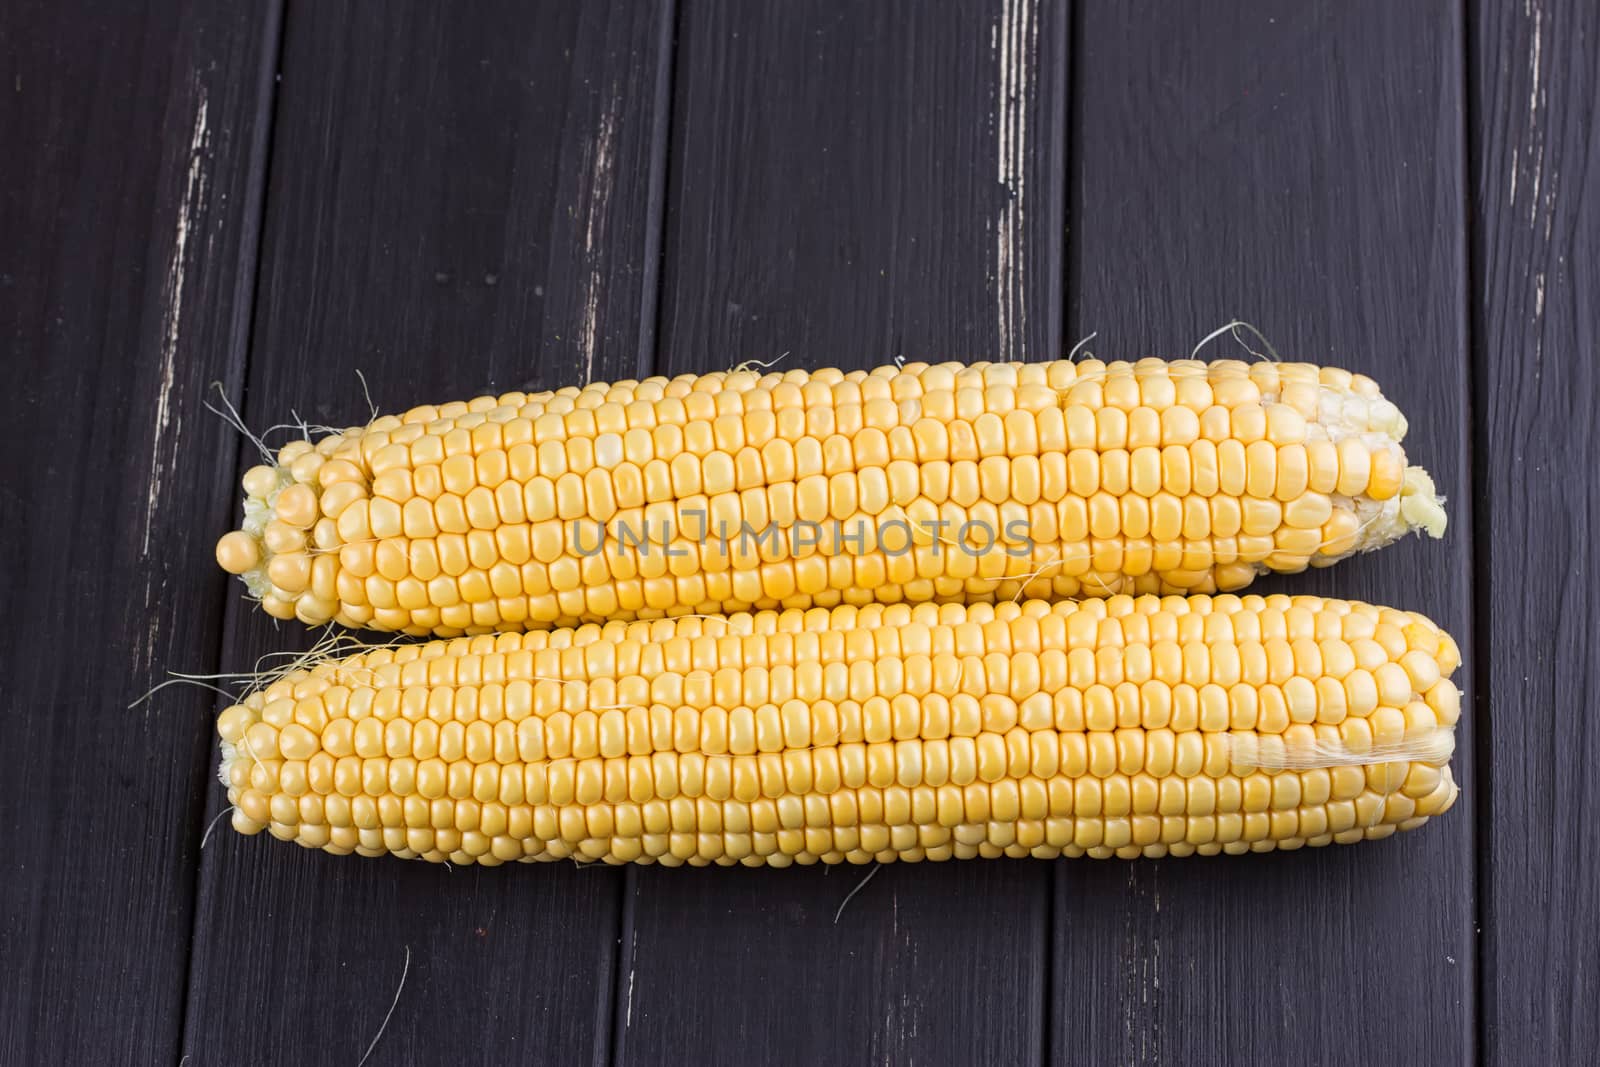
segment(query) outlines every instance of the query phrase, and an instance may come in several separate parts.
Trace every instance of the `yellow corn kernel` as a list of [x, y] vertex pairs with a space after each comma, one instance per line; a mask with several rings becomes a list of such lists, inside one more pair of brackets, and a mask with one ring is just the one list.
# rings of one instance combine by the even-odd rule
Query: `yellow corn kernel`
[[1293, 572], [1385, 544], [1416, 528], [1440, 536], [1446, 520], [1431, 481], [1400, 449], [1404, 421], [1367, 378], [1313, 365], [1142, 361], [884, 367], [864, 374], [825, 370], [759, 376], [745, 371], [620, 383], [427, 406], [286, 448], [244, 476], [248, 521], [217, 541], [216, 556], [274, 616], [447, 637], [671, 614], [943, 600], [993, 604], [1027, 594], [1089, 596], [1238, 589], [1264, 570]]
[[453, 863], [551, 860], [579, 855], [608, 862], [823, 864], [1025, 854], [1052, 837], [1095, 856], [1164, 856], [1180, 846], [1239, 843], [1254, 851], [1384, 836], [1446, 810], [1456, 794], [1448, 767], [1459, 703], [1450, 680], [1455, 644], [1422, 617], [1333, 600], [1194, 595], [1045, 603], [839, 605], [442, 640], [322, 660], [271, 682], [222, 712], [217, 724], [234, 827], [334, 851], [388, 852]]

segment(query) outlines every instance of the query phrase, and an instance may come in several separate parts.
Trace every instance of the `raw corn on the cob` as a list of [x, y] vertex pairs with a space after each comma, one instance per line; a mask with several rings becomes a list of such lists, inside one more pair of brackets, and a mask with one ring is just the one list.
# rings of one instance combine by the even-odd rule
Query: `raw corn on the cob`
[[767, 865], [1016, 856], [1141, 856], [1236, 853], [1381, 838], [1448, 809], [1457, 794], [1448, 766], [1460, 696], [1448, 677], [1459, 662], [1455, 642], [1423, 616], [1320, 597], [1116, 597], [1104, 600], [815, 609], [598, 625], [381, 647], [282, 677], [221, 714], [222, 768], [235, 826], [339, 853], [388, 854], [459, 863], [557, 859]]
[[879, 602], [974, 602], [1132, 593], [1182, 593], [1240, 589], [1259, 573], [1324, 565], [1419, 529], [1441, 536], [1446, 517], [1426, 472], [1405, 462], [1403, 417], [1368, 377], [1306, 364], [1145, 360], [1136, 363], [916, 364], [859, 372], [722, 373], [617, 383], [424, 407], [280, 450], [277, 462], [247, 472], [244, 525], [219, 541], [217, 554], [274, 616], [420, 634], [450, 635], [667, 615]]

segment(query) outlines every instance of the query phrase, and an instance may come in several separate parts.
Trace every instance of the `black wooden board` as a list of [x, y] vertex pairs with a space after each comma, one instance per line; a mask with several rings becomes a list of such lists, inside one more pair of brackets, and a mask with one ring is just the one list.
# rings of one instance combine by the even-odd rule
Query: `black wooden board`
[[201, 804], [213, 777], [206, 763], [210, 694], [170, 688], [136, 709], [129, 705], [174, 669], [214, 671], [224, 588], [210, 559], [215, 530], [230, 508], [228, 471], [213, 458], [234, 453], [231, 433], [201, 407], [211, 381], [240, 382], [260, 198], [254, 176], [267, 129], [268, 69], [277, 14], [271, 5], [225, 8], [199, 2], [137, 7], [29, 1], [0, 7], [0, 324], [8, 389], [0, 433], [0, 601], [13, 614], [0, 645], [0, 1063], [173, 1063], [181, 1030]]
[[[866, 368], [895, 359], [1044, 358], [1060, 351], [1068, 11], [1060, 5], [999, 2], [966, 6], [688, 3], [682, 8], [677, 49], [659, 369], [663, 373], [725, 369], [746, 359], [785, 359], [777, 366]], [[627, 1063], [1036, 1062], [1043, 1048], [1049, 867], [1024, 860], [890, 866], [864, 887], [835, 924], [836, 909], [865, 874], [860, 868], [636, 872], [624, 936], [616, 1051]]]
[[[534, 384], [551, 387], [635, 374], [654, 281], [657, 85], [667, 27], [661, 8], [636, 4], [504, 4], [471, 8], [297, 5], [286, 24], [245, 419], [259, 427], [298, 415], [314, 423], [356, 424], [368, 416], [359, 370], [383, 409]], [[352, 861], [218, 830], [203, 858], [184, 1051], [197, 1063], [354, 1064], [395, 1007], [372, 1063], [475, 1062], [549, 1058], [565, 1063], [606, 1062], [621, 872], [562, 865], [532, 871], [464, 870], [394, 860]], [[277, 627], [250, 605], [236, 603], [223, 642], [225, 662], [246, 666], [265, 650], [305, 647], [312, 635], [296, 624]]]
[[1475, 427], [1482, 495], [1478, 521], [1479, 683], [1482, 765], [1483, 1060], [1492, 1064], [1592, 1062], [1600, 1037], [1593, 1006], [1600, 998], [1600, 839], [1586, 815], [1593, 807], [1595, 761], [1600, 755], [1593, 691], [1600, 682], [1600, 604], [1593, 587], [1600, 570], [1600, 481], [1596, 475], [1594, 435], [1600, 404], [1600, 272], [1600, 12], [1589, 2], [1505, 4], [1476, 3], [1472, 23], [1474, 293]]
[[[1423, 611], [1455, 635], [1470, 663], [1472, 523], [1467, 444], [1462, 27], [1454, 10], [1437, 5], [1283, 3], [1180, 7], [1159, 3], [1089, 5], [1079, 27], [1072, 181], [1070, 336], [1099, 332], [1090, 347], [1101, 357], [1186, 356], [1206, 334], [1236, 318], [1254, 323], [1284, 358], [1331, 363], [1372, 374], [1410, 417], [1409, 453], [1435, 473], [1452, 509], [1452, 525], [1443, 543], [1413, 539], [1324, 571], [1260, 582], [1253, 588], [1335, 595]], [[1227, 860], [1057, 864], [1053, 997], [1078, 1011], [1054, 1032], [1056, 1062], [1459, 1063], [1472, 1056], [1474, 981], [1471, 730], [1458, 729], [1456, 769], [1465, 791], [1454, 810], [1419, 831], [1375, 843]], [[1212, 357], [1252, 358], [1227, 336], [1213, 340]]]

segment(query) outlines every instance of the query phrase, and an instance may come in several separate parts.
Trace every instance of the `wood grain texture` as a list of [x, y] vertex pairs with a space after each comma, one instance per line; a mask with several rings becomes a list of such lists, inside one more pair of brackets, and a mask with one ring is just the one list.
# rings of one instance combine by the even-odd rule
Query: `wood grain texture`
[[[1010, 2], [961, 6], [687, 3], [679, 25], [659, 373], [704, 371], [789, 353], [782, 367], [869, 367], [895, 358], [1041, 358], [1060, 351], [1068, 8]], [[635, 872], [618, 978], [617, 1059], [626, 1063], [861, 1062], [1035, 1063], [1043, 1046], [1048, 865], [1005, 861], [889, 867], [864, 888], [834, 924], [835, 910], [865, 873], [860, 868]]]
[[[1212, 329], [1238, 317], [1258, 325], [1284, 357], [1333, 363], [1374, 375], [1411, 419], [1408, 452], [1436, 475], [1453, 514], [1445, 542], [1408, 541], [1329, 570], [1260, 582], [1253, 588], [1343, 596], [1423, 611], [1453, 633], [1471, 664], [1471, 518], [1467, 432], [1462, 28], [1453, 9], [1436, 5], [1250, 3], [1196, 6], [1088, 4], [1079, 26], [1072, 192], [1070, 337], [1100, 331], [1091, 347], [1100, 357], [1183, 356]], [[1057, 865], [1053, 1003], [1075, 1006], [1053, 1029], [1057, 1062], [1304, 1063], [1460, 1063], [1472, 1055], [1474, 999], [1472, 749], [1466, 726], [1458, 731], [1455, 770], [1466, 792], [1452, 812], [1418, 832], [1370, 845], [1228, 859]], [[1243, 354], [1226, 338], [1213, 341], [1212, 357]]]
[[1600, 600], [1592, 590], [1600, 567], [1600, 486], [1595, 477], [1593, 427], [1600, 404], [1600, 309], [1600, 269], [1600, 14], [1591, 3], [1473, 4], [1473, 126], [1476, 412], [1482, 486], [1478, 580], [1483, 602], [1478, 721], [1486, 726], [1487, 804], [1484, 813], [1483, 1057], [1490, 1064], [1589, 1062], [1600, 1045], [1593, 1005], [1600, 999], [1600, 843], [1584, 818], [1593, 805], [1595, 759], [1600, 759], [1600, 735], [1592, 726], [1600, 677]]
[[24, 2], [0, 8], [5, 73], [0, 95], [0, 315], [8, 393], [0, 487], [0, 597], [18, 616], [0, 639], [0, 837], [0, 1063], [150, 1063], [175, 1061], [181, 1027], [201, 793], [209, 780], [204, 732], [211, 697], [198, 690], [167, 690], [139, 709], [128, 706], [172, 669], [214, 670], [223, 585], [211, 560], [212, 532], [228, 507], [227, 472], [213, 457], [233, 454], [230, 434], [201, 406], [213, 379], [239, 386], [259, 202], [251, 181], [260, 174], [274, 6], [221, 9], [195, 2], [143, 7]]
[[789, 353], [787, 367], [870, 366], [894, 359], [1041, 359], [1059, 351], [1068, 6], [1006, 0], [961, 5], [691, 2], [683, 4], [678, 44], [661, 367], [676, 371], [713, 369]]
[[[0, 11], [0, 320], [12, 402], [0, 427], [0, 600], [30, 621], [0, 637], [0, 1063], [355, 1064], [395, 1006], [369, 1063], [1329, 1063], [1587, 1063], [1600, 1045], [1599, 847], [1584, 821], [1600, 734], [1586, 726], [1600, 674], [1593, 424], [1599, 406], [1600, 14], [1581, 0], [1446, 5], [1235, 0], [1198, 6], [991, 0], [957, 3], [694, 0], [402, 5], [253, 4], [11, 2]], [[137, 710], [125, 706], [172, 670], [242, 669], [311, 635], [267, 620], [211, 564], [212, 540], [234, 517], [245, 449], [203, 406], [217, 380], [251, 423], [357, 421], [367, 413], [359, 369], [382, 410], [485, 391], [708, 369], [789, 353], [780, 368], [948, 358], [1050, 358], [1092, 331], [1098, 356], [1177, 355], [1235, 316], [1259, 325], [1284, 357], [1326, 360], [1374, 374], [1411, 419], [1410, 452], [1437, 474], [1453, 519], [1446, 542], [1411, 541], [1324, 572], [1263, 580], [1255, 589], [1359, 597], [1428, 612], [1458, 637], [1478, 714], [1458, 732], [1459, 806], [1422, 831], [1372, 845], [1206, 861], [923, 864], [884, 868], [834, 917], [865, 870], [456, 869], [328, 856], [217, 828], [212, 696], [174, 687]]]
[[[659, 5], [546, 3], [457, 7], [296, 5], [286, 25], [246, 418], [258, 426], [298, 415], [314, 423], [357, 423], [367, 416], [358, 369], [383, 410], [508, 388], [578, 384], [584, 377], [633, 377], [639, 366], [646, 295], [654, 289], [651, 204], [659, 203], [657, 85], [667, 27]], [[410, 970], [372, 1063], [485, 1062], [548, 1058], [574, 1064], [607, 1059], [621, 873], [562, 865], [482, 871], [328, 856], [220, 829], [204, 855], [184, 1051], [198, 1063], [355, 1063], [379, 1028], [400, 984], [408, 947]], [[224, 644], [226, 663], [247, 666], [263, 651], [305, 646], [310, 636], [297, 625], [276, 630], [260, 611], [235, 599]]]

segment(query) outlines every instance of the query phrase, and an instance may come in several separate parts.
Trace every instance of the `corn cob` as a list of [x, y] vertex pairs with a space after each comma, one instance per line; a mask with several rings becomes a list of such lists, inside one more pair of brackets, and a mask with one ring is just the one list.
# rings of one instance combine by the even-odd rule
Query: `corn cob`
[[1388, 543], [1416, 528], [1440, 537], [1446, 519], [1427, 473], [1404, 459], [1405, 419], [1366, 376], [1303, 364], [1147, 360], [1136, 363], [916, 364], [859, 372], [723, 373], [491, 397], [415, 410], [311, 441], [295, 441], [244, 476], [245, 522], [218, 542], [217, 557], [275, 617], [443, 636], [669, 615], [881, 602], [996, 602], [1024, 597], [1234, 591], [1264, 571], [1294, 572]]
[[221, 769], [236, 827], [339, 853], [383, 854], [459, 863], [575, 859], [748, 866], [1012, 856], [1131, 857], [1268, 851], [1384, 837], [1447, 810], [1458, 792], [1448, 769], [1460, 695], [1448, 678], [1460, 660], [1453, 640], [1420, 615], [1333, 599], [1219, 595], [963, 605], [878, 605], [629, 622], [386, 646], [289, 674], [220, 713]]

